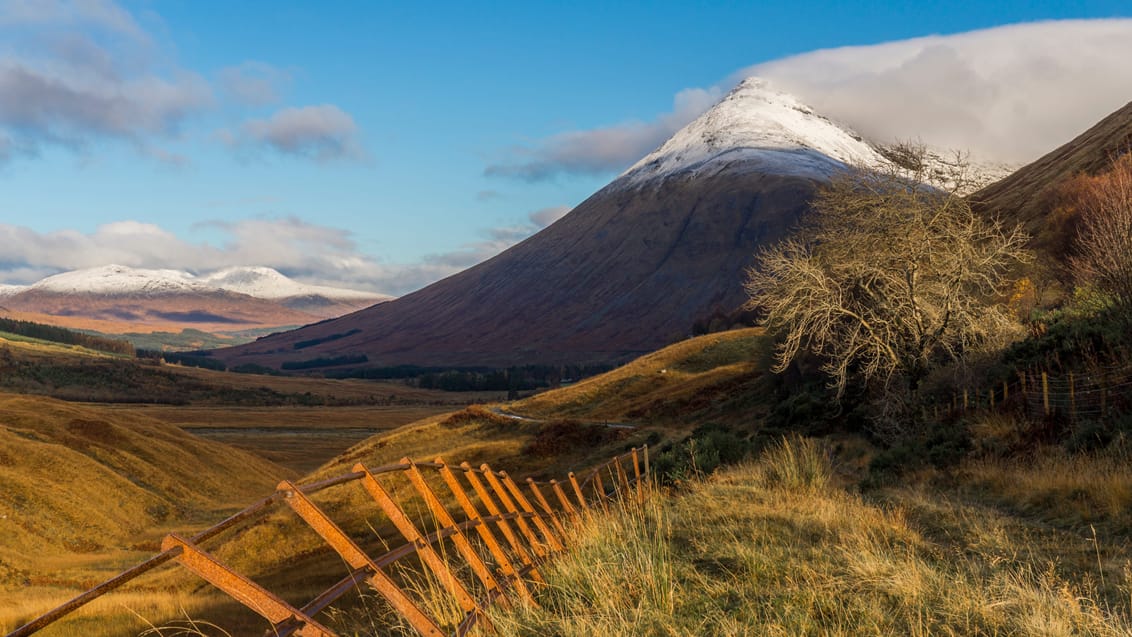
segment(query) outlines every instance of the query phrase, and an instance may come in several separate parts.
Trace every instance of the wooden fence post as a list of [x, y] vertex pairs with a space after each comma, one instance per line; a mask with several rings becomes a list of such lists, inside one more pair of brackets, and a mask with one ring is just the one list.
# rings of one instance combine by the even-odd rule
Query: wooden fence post
[[[162, 544], [162, 550], [180, 549], [180, 553], [176, 558], [179, 563], [267, 620], [276, 628], [297, 621], [303, 625], [294, 633], [303, 637], [335, 637], [333, 632], [243, 575], [235, 572], [188, 541], [174, 534], [168, 534]], [[423, 635], [444, 635], [438, 629], [434, 632], [426, 632], [432, 622], [421, 614]]]
[[1068, 373], [1070, 407], [1070, 418], [1071, 422], [1076, 422], [1076, 408], [1075, 385], [1075, 379], [1073, 371]]
[[1048, 383], [1048, 376], [1046, 371], [1042, 371], [1041, 375], [1042, 381], [1042, 388], [1044, 412], [1047, 417], [1051, 414], [1050, 406]]

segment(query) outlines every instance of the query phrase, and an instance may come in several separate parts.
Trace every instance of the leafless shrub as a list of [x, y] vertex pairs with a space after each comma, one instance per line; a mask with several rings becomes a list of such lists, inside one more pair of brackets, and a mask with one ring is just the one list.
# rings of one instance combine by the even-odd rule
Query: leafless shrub
[[745, 283], [751, 305], [765, 312], [767, 326], [781, 336], [775, 368], [780, 372], [804, 350], [820, 355], [840, 398], [852, 376], [877, 389], [883, 404], [877, 417], [899, 420], [905, 415], [923, 377], [937, 365], [960, 360], [974, 352], [1001, 346], [1018, 333], [1019, 324], [998, 301], [1010, 288], [1009, 268], [1030, 259], [1024, 232], [976, 216], [961, 195], [973, 177], [961, 157], [947, 164], [924, 162], [924, 148], [905, 148], [906, 160], [883, 170], [852, 169], [832, 180], [817, 196], [807, 223], [797, 235], [761, 252]]

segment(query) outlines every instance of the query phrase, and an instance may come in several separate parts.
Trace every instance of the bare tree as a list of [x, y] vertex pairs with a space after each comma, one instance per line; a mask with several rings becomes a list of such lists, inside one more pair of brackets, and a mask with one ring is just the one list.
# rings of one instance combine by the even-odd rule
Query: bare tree
[[966, 161], [960, 155], [950, 162], [928, 162], [923, 148], [910, 147], [900, 162], [879, 170], [853, 169], [835, 178], [817, 194], [812, 211], [798, 235], [761, 252], [745, 283], [751, 306], [764, 310], [766, 326], [780, 335], [776, 371], [783, 371], [800, 352], [808, 351], [820, 356], [840, 399], [851, 377], [859, 377], [883, 399], [897, 397], [906, 406], [927, 373], [941, 363], [960, 360], [974, 351], [1003, 345], [1020, 327], [996, 299], [1009, 289], [1008, 271], [1015, 264], [1029, 260], [1024, 232], [978, 217], [959, 193], [967, 189], [971, 179]]
[[1099, 291], [1110, 296], [1113, 302], [1123, 308], [1132, 308], [1132, 154], [1125, 154], [1112, 162], [1112, 167], [1106, 172], [1095, 177], [1079, 177], [1083, 187], [1079, 188], [1076, 205], [1080, 218], [1075, 254], [1069, 259], [1075, 277], [1079, 283], [1091, 284]]

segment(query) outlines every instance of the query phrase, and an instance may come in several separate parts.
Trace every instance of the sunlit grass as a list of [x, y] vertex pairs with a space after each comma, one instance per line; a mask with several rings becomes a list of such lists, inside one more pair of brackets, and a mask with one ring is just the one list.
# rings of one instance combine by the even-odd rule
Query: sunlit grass
[[642, 509], [621, 511], [588, 527], [577, 546], [546, 569], [549, 586], [539, 598], [541, 606], [492, 613], [502, 635], [890, 635], [1130, 635], [1127, 573], [1108, 574], [1126, 594], [1120, 603], [1098, 595], [1093, 572], [1059, 572], [1055, 555], [1026, 545], [1025, 537], [1003, 533], [1010, 523], [973, 505], [938, 500], [933, 503], [947, 515], [937, 515], [933, 528], [924, 528], [919, 521], [923, 514], [898, 503], [880, 506], [831, 483], [827, 456], [810, 441], [788, 440], [752, 464], [728, 470], [669, 498], [654, 495]]

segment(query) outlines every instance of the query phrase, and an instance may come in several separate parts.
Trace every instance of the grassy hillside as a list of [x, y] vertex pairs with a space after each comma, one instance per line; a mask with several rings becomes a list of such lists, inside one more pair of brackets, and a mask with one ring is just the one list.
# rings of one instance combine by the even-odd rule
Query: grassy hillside
[[634, 422], [671, 426], [686, 426], [691, 423], [712, 420], [758, 419], [760, 406], [759, 383], [766, 368], [766, 355], [769, 345], [761, 328], [749, 328], [707, 335], [685, 340], [637, 359], [613, 371], [581, 381], [576, 384], [506, 405], [506, 410], [535, 418], [575, 418], [589, 421]]
[[29, 604], [44, 609], [152, 554], [167, 528], [192, 529], [245, 505], [273, 488], [277, 481], [294, 473], [246, 452], [191, 436], [175, 427], [145, 416], [95, 406], [70, 404], [39, 397], [0, 395], [0, 552], [0, 597], [13, 603], [0, 605], [0, 628], [11, 628]]

